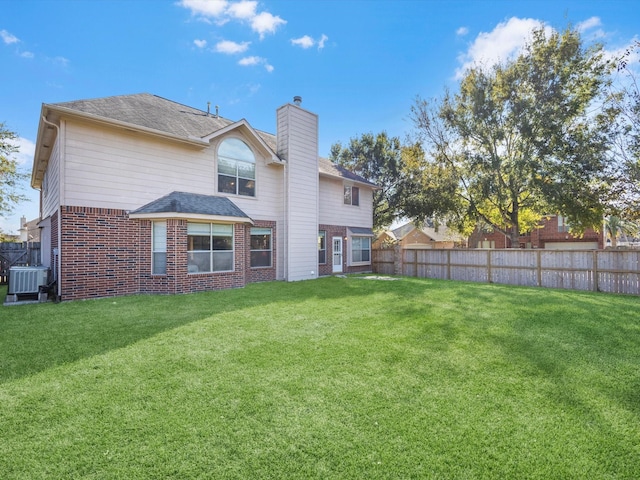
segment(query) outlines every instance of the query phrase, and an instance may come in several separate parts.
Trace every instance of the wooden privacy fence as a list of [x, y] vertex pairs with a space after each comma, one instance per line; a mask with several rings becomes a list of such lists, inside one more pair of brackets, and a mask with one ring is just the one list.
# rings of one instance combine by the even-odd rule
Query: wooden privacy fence
[[402, 249], [396, 245], [393, 249], [372, 250], [373, 271], [382, 274], [395, 274], [415, 277], [496, 283], [515, 285], [578, 290], [583, 290], [640, 295], [640, 250], [522, 250], [516, 249], [484, 250], [480, 249], [462, 250]]

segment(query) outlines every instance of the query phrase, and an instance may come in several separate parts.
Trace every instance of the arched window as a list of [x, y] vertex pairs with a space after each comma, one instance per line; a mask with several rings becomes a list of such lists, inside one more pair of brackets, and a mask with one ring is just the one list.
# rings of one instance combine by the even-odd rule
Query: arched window
[[252, 150], [242, 141], [235, 138], [228, 138], [221, 143], [218, 149], [218, 192], [246, 196], [255, 196], [255, 168], [256, 162]]

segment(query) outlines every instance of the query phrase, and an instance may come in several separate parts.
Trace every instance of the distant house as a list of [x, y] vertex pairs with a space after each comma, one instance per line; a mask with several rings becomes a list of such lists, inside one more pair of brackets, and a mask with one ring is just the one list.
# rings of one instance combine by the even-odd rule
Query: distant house
[[434, 249], [444, 249], [457, 248], [465, 246], [464, 238], [444, 226], [434, 227], [436, 226], [428, 220], [422, 228], [418, 228], [411, 222], [405, 224], [392, 230], [388, 230], [380, 234], [375, 240], [373, 244], [374, 248], [385, 248], [385, 246], [396, 244], [405, 249], [421, 249], [425, 248]]
[[138, 94], [42, 105], [31, 183], [40, 193], [43, 264], [50, 267], [57, 281], [57, 294], [64, 300], [142, 293], [182, 293], [244, 286], [252, 282], [271, 280], [304, 280], [334, 273], [370, 271], [374, 184], [318, 156], [318, 115], [301, 108], [298, 101], [286, 104], [276, 110], [277, 131], [275, 135], [254, 129], [247, 120], [233, 121], [150, 94]]
[[24, 216], [20, 218], [19, 238], [21, 242], [40, 242], [40, 230], [39, 225], [40, 220], [39, 218], [29, 221], [28, 222]]
[[[553, 249], [581, 249], [594, 250], [604, 248], [604, 233], [595, 231], [591, 229], [587, 229], [582, 237], [575, 236], [568, 232], [570, 227], [565, 216], [552, 215], [543, 217], [540, 227], [530, 232], [520, 236], [518, 248]], [[502, 233], [490, 230], [476, 229], [469, 239], [469, 248], [512, 248], [510, 238]]]

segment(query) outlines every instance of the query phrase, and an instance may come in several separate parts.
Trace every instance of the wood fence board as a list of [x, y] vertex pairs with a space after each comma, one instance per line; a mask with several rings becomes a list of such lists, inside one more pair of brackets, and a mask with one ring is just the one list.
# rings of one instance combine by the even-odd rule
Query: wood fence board
[[437, 249], [401, 249], [398, 245], [395, 249], [373, 250], [373, 271], [380, 273], [393, 273], [424, 278], [447, 279], [477, 282], [487, 282], [516, 285], [640, 295], [640, 251], [608, 250], [604, 251], [584, 250], [489, 250], [477, 249], [467, 250], [457, 249], [445, 250]]

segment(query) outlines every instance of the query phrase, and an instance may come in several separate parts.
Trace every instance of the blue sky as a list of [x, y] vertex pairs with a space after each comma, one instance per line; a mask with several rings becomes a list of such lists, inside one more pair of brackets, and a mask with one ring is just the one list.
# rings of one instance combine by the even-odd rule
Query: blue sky
[[[402, 137], [412, 129], [407, 117], [416, 96], [428, 98], [440, 96], [446, 88], [454, 89], [465, 66], [508, 59], [518, 51], [532, 27], [542, 25], [561, 30], [569, 24], [581, 30], [586, 41], [602, 41], [610, 52], [620, 51], [640, 36], [640, 2], [633, 0], [528, 0], [423, 0], [266, 0], [262, 1], [188, 0], [0, 0], [0, 63], [4, 69], [0, 86], [0, 121], [19, 135], [21, 168], [30, 172], [41, 104], [145, 92], [205, 110], [208, 102], [219, 107], [220, 115], [231, 120], [246, 119], [255, 128], [275, 133], [275, 109], [300, 94], [303, 107], [320, 115], [320, 156], [328, 156], [331, 145], [371, 131]], [[16, 234], [21, 214], [30, 219], [38, 217], [38, 194], [26, 182], [23, 190], [32, 200], [17, 207], [12, 215], [0, 218], [0, 230]]]

